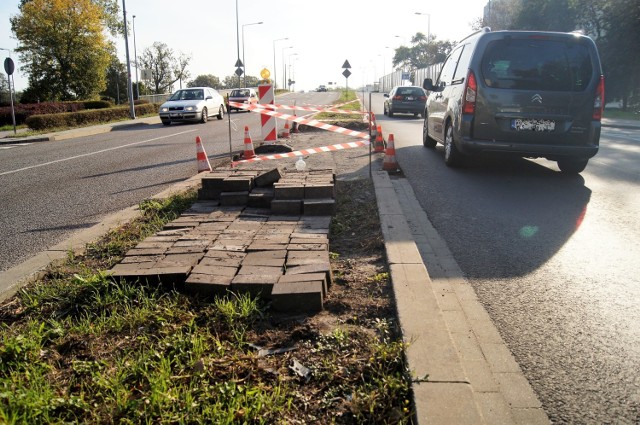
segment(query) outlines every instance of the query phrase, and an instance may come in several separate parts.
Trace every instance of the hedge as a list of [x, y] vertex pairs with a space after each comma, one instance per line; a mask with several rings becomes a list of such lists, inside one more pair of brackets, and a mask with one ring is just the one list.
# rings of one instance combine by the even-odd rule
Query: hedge
[[[30, 116], [25, 121], [29, 128], [36, 130], [42, 130], [67, 127], [78, 127], [109, 122], [116, 120], [125, 119], [129, 118], [129, 106], [121, 106], [112, 108], [102, 109], [84, 110], [76, 112], [35, 115]], [[147, 103], [135, 106], [136, 114], [141, 115], [153, 114], [158, 112], [158, 104]]]
[[[29, 104], [15, 104], [14, 107], [16, 121], [16, 125], [20, 125], [25, 123], [27, 118], [33, 115], [38, 115], [53, 114], [69, 112], [76, 112], [87, 109], [101, 109], [114, 107], [111, 102], [102, 100], [97, 101], [93, 100], [89, 101], [50, 102], [44, 102]], [[0, 126], [8, 125], [12, 125], [11, 106], [0, 107]]]

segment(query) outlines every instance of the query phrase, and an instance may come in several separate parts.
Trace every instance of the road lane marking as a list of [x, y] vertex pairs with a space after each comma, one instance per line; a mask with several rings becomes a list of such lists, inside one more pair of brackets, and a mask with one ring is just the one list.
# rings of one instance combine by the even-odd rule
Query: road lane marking
[[171, 137], [196, 131], [197, 130], [189, 130], [173, 134], [150, 139], [115, 147], [84, 154], [78, 155], [72, 157], [59, 159], [54, 161], [34, 165], [10, 171], [0, 173], [0, 177], [1, 176], [12, 174], [28, 170], [45, 166], [76, 159], [95, 155], [128, 147], [146, 143], [163, 139]]

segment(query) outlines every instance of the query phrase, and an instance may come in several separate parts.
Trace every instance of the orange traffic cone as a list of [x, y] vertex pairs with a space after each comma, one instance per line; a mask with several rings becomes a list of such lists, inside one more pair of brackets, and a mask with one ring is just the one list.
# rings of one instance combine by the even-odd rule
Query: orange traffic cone
[[381, 126], [378, 125], [377, 128], [376, 137], [374, 143], [374, 152], [384, 152], [385, 150], [384, 143]]
[[284, 129], [283, 134], [282, 132], [282, 137], [285, 138], [289, 138], [290, 136], [290, 134], [288, 122], [285, 122]]
[[250, 136], [248, 126], [245, 126], [244, 143], [244, 154], [243, 152], [244, 159], [250, 159], [256, 156], [255, 153], [252, 140]]
[[196, 139], [197, 158], [198, 168], [198, 173], [205, 171], [212, 171], [210, 163], [203, 146], [201, 140], [199, 136], [197, 136]]
[[388, 171], [395, 171], [399, 169], [399, 166], [396, 160], [394, 141], [394, 137], [393, 134], [389, 134], [387, 144], [385, 155], [383, 161], [383, 170]]

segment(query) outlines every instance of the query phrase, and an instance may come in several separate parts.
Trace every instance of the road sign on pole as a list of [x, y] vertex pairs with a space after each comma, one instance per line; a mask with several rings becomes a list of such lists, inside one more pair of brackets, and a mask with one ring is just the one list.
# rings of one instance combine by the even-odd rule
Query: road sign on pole
[[14, 135], [17, 135], [15, 116], [15, 112], [13, 98], [13, 93], [15, 89], [15, 82], [12, 89], [12, 83], [13, 79], [12, 75], [15, 69], [15, 64], [11, 58], [6, 58], [4, 62], [4, 69], [8, 75], [8, 79], [10, 99], [11, 106], [12, 120], [14, 131]]

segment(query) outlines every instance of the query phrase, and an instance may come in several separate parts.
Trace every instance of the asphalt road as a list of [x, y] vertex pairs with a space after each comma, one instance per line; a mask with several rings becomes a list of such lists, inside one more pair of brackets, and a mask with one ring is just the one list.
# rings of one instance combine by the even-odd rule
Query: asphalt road
[[600, 151], [580, 177], [562, 175], [553, 161], [488, 159], [479, 161], [465, 169], [451, 169], [444, 165], [442, 145], [433, 151], [422, 147], [422, 119], [399, 115], [390, 120], [382, 115], [382, 94], [373, 94], [373, 109], [385, 133], [394, 132], [397, 160], [432, 223], [443, 238], [532, 385], [550, 419], [558, 423], [640, 423], [640, 236], [640, 130], [603, 128]]
[[[179, 124], [166, 127], [160, 124], [125, 127], [109, 133], [57, 141], [10, 145], [0, 145], [0, 237], [0, 271], [6, 270], [65, 239], [75, 232], [92, 226], [108, 215], [134, 205], [178, 182], [197, 174], [195, 138], [200, 135], [207, 154], [213, 163], [228, 159], [244, 149], [244, 127], [248, 126], [252, 139], [256, 142], [260, 141], [261, 127], [259, 115], [252, 112], [233, 112], [221, 120], [213, 119], [205, 124]], [[292, 93], [276, 97], [276, 103], [317, 104], [331, 104], [337, 93]], [[279, 130], [283, 129], [284, 121], [278, 120]]]

